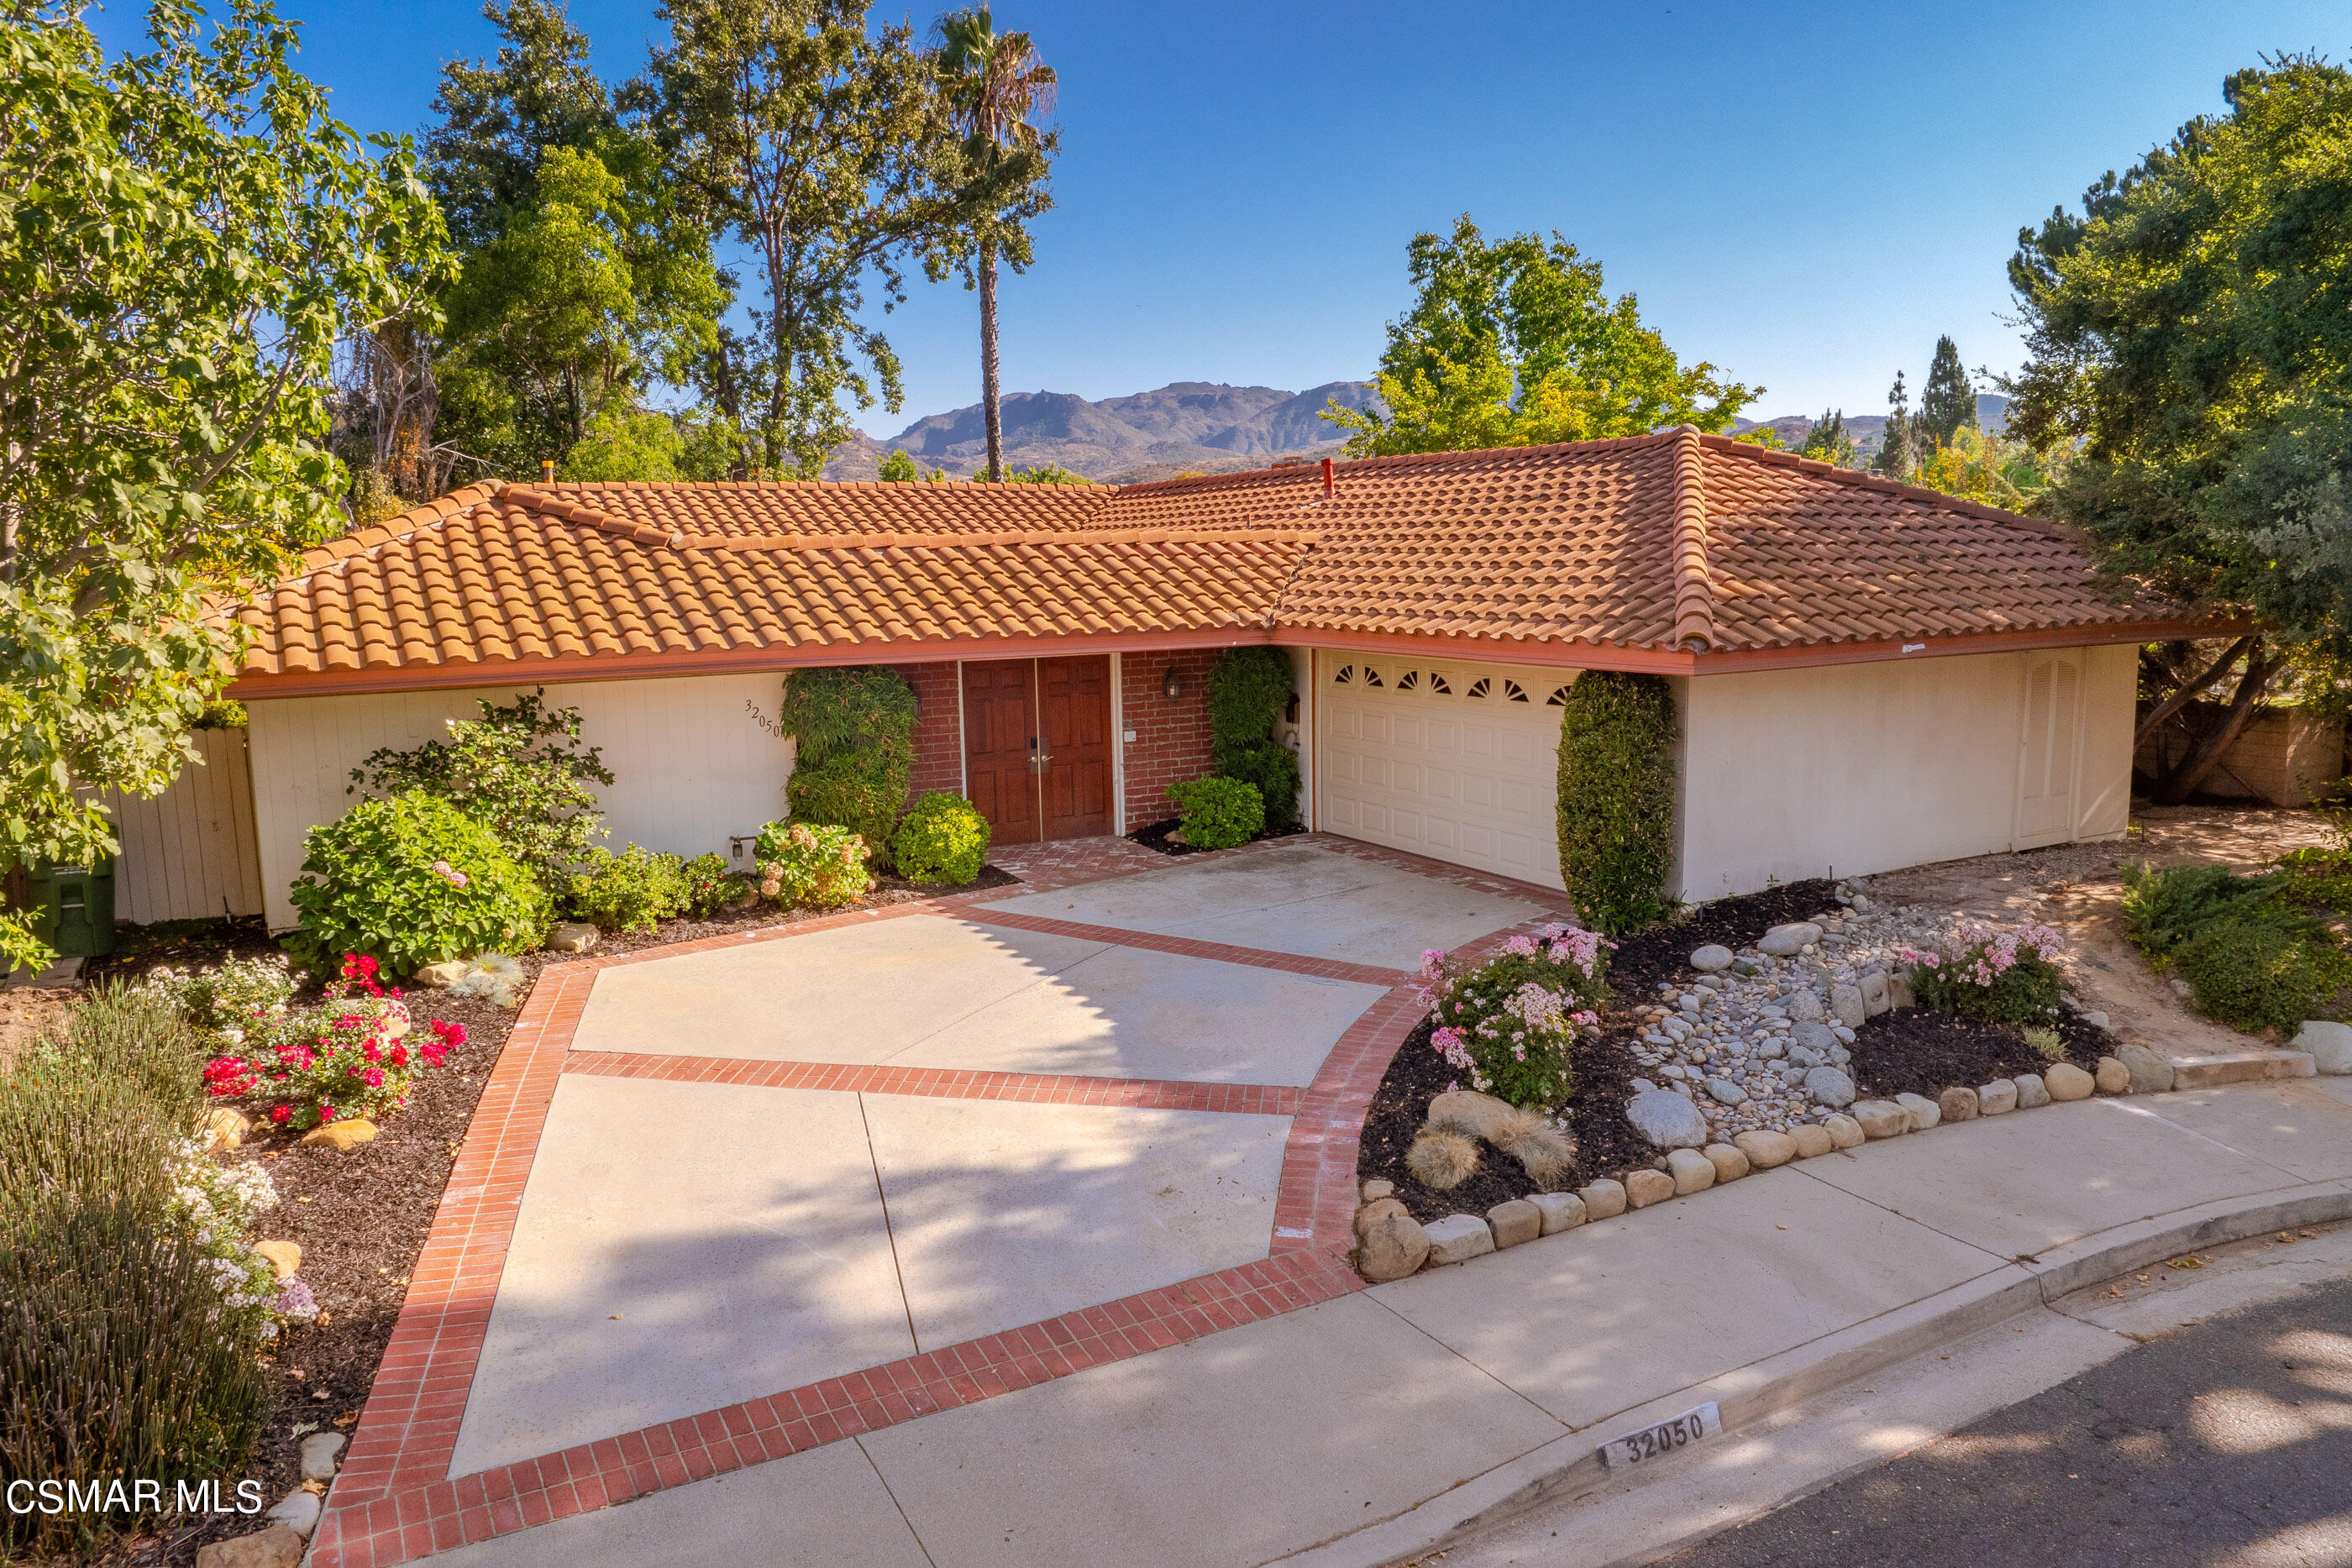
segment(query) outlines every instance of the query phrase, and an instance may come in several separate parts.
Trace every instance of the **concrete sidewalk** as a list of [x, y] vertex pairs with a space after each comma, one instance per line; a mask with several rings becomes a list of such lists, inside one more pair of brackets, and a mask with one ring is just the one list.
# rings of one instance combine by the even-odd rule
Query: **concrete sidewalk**
[[1472, 1521], [1597, 1482], [1596, 1442], [1712, 1398], [1737, 1427], [2113, 1273], [2251, 1233], [2352, 1216], [2352, 1080], [2321, 1078], [2068, 1104], [1964, 1124], [1786, 1166], [1668, 1204], [746, 1469], [436, 1554], [453, 1568], [588, 1563], [1003, 1565], [1378, 1563], [1414, 1555]]

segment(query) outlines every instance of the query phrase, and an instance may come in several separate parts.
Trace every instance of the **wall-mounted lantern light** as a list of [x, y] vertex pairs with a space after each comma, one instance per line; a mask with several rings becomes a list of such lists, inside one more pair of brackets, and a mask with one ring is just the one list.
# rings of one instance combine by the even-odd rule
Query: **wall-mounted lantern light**
[[1182, 672], [1177, 665], [1171, 664], [1165, 673], [1162, 684], [1163, 695], [1173, 701], [1182, 694]]

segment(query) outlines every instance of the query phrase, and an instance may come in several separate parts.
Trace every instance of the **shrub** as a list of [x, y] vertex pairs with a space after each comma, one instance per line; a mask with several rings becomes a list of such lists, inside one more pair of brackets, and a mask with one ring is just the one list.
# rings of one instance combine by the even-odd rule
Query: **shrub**
[[698, 918], [709, 918], [731, 905], [736, 899], [739, 883], [730, 874], [725, 858], [715, 852], [705, 852], [686, 862], [682, 867], [687, 911]]
[[205, 1064], [202, 1074], [207, 1092], [215, 1097], [259, 1096], [268, 1103], [268, 1120], [301, 1131], [354, 1116], [380, 1118], [405, 1105], [415, 1081], [425, 1069], [441, 1067], [448, 1050], [465, 1042], [464, 1028], [434, 1020], [421, 1038], [415, 1035], [412, 1016], [400, 997], [384, 993], [374, 960], [355, 953], [346, 956], [339, 979], [326, 988], [321, 1006], [294, 1015], [266, 1041], [251, 1040], [236, 1054], [219, 1056]]
[[2229, 1027], [2252, 1032], [2272, 1028], [2291, 1031], [2352, 979], [2352, 962], [2338, 949], [2282, 923], [2237, 915], [2210, 921], [2174, 951], [2174, 962], [2193, 990], [2197, 1011]]
[[[268, 1407], [259, 1353], [270, 1327], [268, 1293], [242, 1248], [241, 1226], [268, 1196], [266, 1180], [194, 1169], [190, 1141], [203, 1101], [197, 1075], [203, 1047], [193, 1028], [157, 998], [99, 990], [68, 1011], [63, 1040], [24, 1050], [0, 1074], [0, 1473], [18, 1478], [157, 1479], [169, 1498], [175, 1484], [241, 1472]], [[138, 1519], [128, 1509], [55, 1514], [0, 1512], [0, 1545], [68, 1554]]]
[[213, 969], [182, 972], [163, 965], [149, 972], [133, 989], [137, 996], [153, 998], [173, 1009], [215, 1040], [231, 1045], [241, 1043], [248, 1035], [268, 1036], [289, 1015], [297, 983], [286, 955], [280, 953], [247, 958], [230, 957]]
[[905, 804], [913, 758], [914, 693], [900, 674], [883, 666], [797, 669], [787, 677], [780, 718], [782, 729], [796, 739], [795, 762], [786, 790], [793, 821], [845, 828], [861, 834], [875, 860], [887, 860], [891, 831]]
[[439, 797], [489, 831], [509, 856], [531, 871], [551, 900], [563, 893], [570, 872], [593, 837], [602, 836], [600, 801], [591, 784], [611, 785], [615, 776], [601, 763], [599, 748], [580, 747], [581, 720], [577, 708], [544, 709], [544, 687], [503, 707], [481, 699], [479, 720], [449, 720], [450, 742], [429, 742], [405, 753], [384, 747], [370, 755], [352, 775], [354, 789], [362, 782], [381, 796], [419, 791]]
[[505, 852], [488, 830], [435, 796], [414, 792], [383, 800], [362, 800], [336, 822], [310, 831], [303, 873], [289, 891], [301, 927], [286, 941], [299, 961], [316, 973], [331, 973], [347, 952], [372, 956], [394, 976], [405, 976], [420, 967], [490, 950], [528, 951], [539, 946], [551, 920], [551, 902], [542, 886]]
[[2000, 1023], [2039, 1022], [2053, 1016], [2065, 988], [2064, 977], [2053, 962], [2063, 949], [2063, 939], [2053, 927], [2034, 925], [2002, 933], [1970, 922], [1952, 927], [1933, 951], [1905, 949], [1900, 953], [1918, 1003], [1943, 1010]]
[[776, 822], [762, 828], [755, 851], [761, 873], [760, 894], [794, 907], [828, 907], [852, 904], [865, 896], [874, 884], [867, 869], [866, 841], [858, 834], [842, 827]]
[[1672, 865], [1676, 723], [1672, 689], [1662, 676], [1588, 670], [1570, 685], [1565, 700], [1558, 779], [1558, 841], [1561, 876], [1584, 921], [1612, 936], [1650, 925], [1669, 913], [1665, 882]]
[[1498, 956], [1469, 969], [1450, 962], [1441, 949], [1423, 952], [1421, 998], [1435, 1023], [1431, 1046], [1467, 1076], [1471, 1087], [1527, 1109], [1556, 1110], [1574, 1090], [1570, 1051], [1577, 1029], [1595, 1023], [1594, 1007], [1608, 995], [1605, 978], [1607, 943], [1592, 932], [1554, 924], [1537, 935], [1514, 936]]
[[655, 931], [662, 920], [675, 917], [688, 906], [691, 893], [681, 858], [656, 852], [633, 844], [618, 857], [600, 846], [589, 851], [584, 866], [571, 878], [571, 904], [604, 932]]
[[943, 790], [925, 795], [900, 822], [892, 842], [893, 858], [900, 874], [913, 881], [963, 885], [974, 880], [982, 870], [992, 836], [987, 821], [965, 797]]
[[1203, 850], [1223, 849], [1247, 842], [1265, 828], [1265, 809], [1257, 787], [1231, 778], [1211, 777], [1170, 785], [1167, 793], [1181, 813], [1181, 836], [1186, 845]]
[[1286, 831], [1298, 824], [1297, 803], [1301, 780], [1296, 754], [1272, 738], [1272, 730], [1297, 695], [1292, 662], [1284, 651], [1265, 645], [1227, 649], [1212, 666], [1207, 679], [1207, 705], [1212, 731], [1213, 756], [1218, 774], [1252, 784], [1259, 789], [1266, 828]]
[[2280, 875], [2242, 876], [2222, 866], [2176, 865], [2160, 869], [2144, 863], [2123, 867], [2125, 889], [2121, 910], [2127, 936], [2159, 969], [2205, 925], [2221, 919], [2243, 918], [2291, 926], [2313, 924], [2295, 915], [2281, 900], [2287, 879]]

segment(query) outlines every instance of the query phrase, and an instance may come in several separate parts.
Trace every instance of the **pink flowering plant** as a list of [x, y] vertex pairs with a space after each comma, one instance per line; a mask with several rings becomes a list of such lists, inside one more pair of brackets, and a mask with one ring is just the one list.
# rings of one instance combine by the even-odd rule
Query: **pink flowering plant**
[[1524, 1108], [1554, 1111], [1568, 1100], [1574, 1086], [1569, 1053], [1579, 1030], [1597, 1024], [1596, 1006], [1609, 995], [1604, 977], [1609, 943], [1594, 933], [1555, 923], [1536, 934], [1513, 936], [1498, 955], [1474, 966], [1465, 965], [1435, 948], [1423, 953], [1421, 999], [1435, 1023], [1430, 1044], [1465, 1075], [1469, 1086]]
[[373, 957], [346, 954], [338, 979], [327, 988], [322, 1006], [294, 1014], [265, 1040], [249, 1037], [239, 1052], [214, 1058], [202, 1070], [206, 1091], [216, 1098], [259, 1096], [272, 1123], [299, 1131], [360, 1115], [376, 1119], [404, 1106], [420, 1073], [444, 1065], [448, 1051], [465, 1042], [464, 1026], [434, 1020], [420, 1036], [399, 990], [383, 988]]
[[861, 834], [844, 827], [781, 821], [766, 824], [758, 837], [755, 852], [761, 876], [759, 890], [763, 896], [794, 907], [827, 907], [852, 904], [864, 897], [875, 883], [867, 869], [869, 848]]
[[2057, 962], [2064, 948], [2063, 936], [2048, 925], [2028, 925], [2005, 931], [1972, 922], [1963, 922], [1950, 928], [1931, 950], [1906, 948], [1899, 955], [1920, 1004], [1998, 1023], [2045, 1023], [2055, 1015], [2066, 984]]

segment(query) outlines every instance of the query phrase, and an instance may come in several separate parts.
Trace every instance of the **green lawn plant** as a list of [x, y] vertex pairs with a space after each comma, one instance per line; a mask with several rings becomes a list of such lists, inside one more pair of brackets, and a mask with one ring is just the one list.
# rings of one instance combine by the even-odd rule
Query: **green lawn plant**
[[394, 977], [404, 977], [423, 966], [491, 951], [529, 952], [540, 946], [552, 920], [552, 903], [538, 881], [509, 854], [489, 831], [443, 799], [414, 791], [386, 800], [362, 800], [336, 821], [309, 832], [303, 871], [289, 892], [301, 924], [285, 945], [312, 974], [334, 975], [347, 953], [372, 956]]
[[835, 907], [859, 902], [874, 886], [868, 869], [866, 842], [861, 835], [845, 828], [780, 821], [767, 824], [759, 834], [755, 852], [761, 871], [760, 894], [791, 907]]
[[798, 669], [786, 678], [781, 717], [782, 727], [796, 743], [795, 761], [786, 791], [793, 821], [847, 829], [863, 836], [869, 859], [887, 865], [892, 831], [906, 803], [913, 758], [913, 734], [917, 707], [915, 694], [901, 674], [885, 666]]
[[584, 865], [571, 877], [571, 906], [606, 934], [632, 931], [654, 932], [663, 920], [674, 918], [688, 909], [692, 893], [682, 857], [653, 852], [633, 844], [618, 856], [601, 846], [589, 850]]
[[898, 825], [891, 845], [898, 873], [915, 882], [965, 885], [975, 880], [982, 868], [991, 839], [989, 824], [971, 801], [953, 792], [937, 791], [925, 795]]
[[[273, 1282], [242, 1245], [251, 1211], [274, 1199], [266, 1178], [192, 1167], [206, 1158], [194, 1137], [205, 1102], [199, 1076], [204, 1041], [163, 999], [100, 990], [73, 1006], [60, 1037], [25, 1050], [0, 1071], [0, 1472], [12, 1478], [161, 1482], [166, 1500], [176, 1484], [242, 1474], [268, 1410], [259, 1355], [273, 1327]], [[58, 1513], [0, 1511], [0, 1549], [79, 1560], [113, 1532], [153, 1521], [153, 1512], [109, 1495], [114, 1506]]]
[[593, 785], [613, 785], [615, 776], [601, 763], [600, 749], [581, 745], [582, 719], [576, 707], [547, 709], [541, 687], [504, 706], [482, 698], [479, 718], [447, 721], [448, 742], [429, 741], [407, 752], [379, 748], [352, 771], [350, 794], [362, 784], [378, 796], [416, 791], [442, 798], [491, 832], [509, 855], [532, 872], [551, 898], [561, 898], [592, 840], [604, 836], [600, 800]]
[[1570, 686], [1564, 705], [1558, 776], [1558, 845], [1562, 879], [1581, 916], [1592, 928], [1612, 936], [1639, 929], [1663, 919], [1671, 907], [1665, 882], [1672, 866], [1677, 722], [1671, 688], [1662, 676], [1588, 670]]
[[1207, 705], [1212, 731], [1213, 758], [1219, 775], [1251, 784], [1259, 790], [1268, 831], [1286, 831], [1297, 827], [1301, 775], [1297, 753], [1273, 737], [1273, 730], [1297, 695], [1293, 666], [1286, 651], [1267, 645], [1228, 648], [1211, 667], [1207, 682]]
[[1180, 835], [1184, 845], [1202, 850], [1218, 850], [1247, 843], [1265, 828], [1265, 810], [1256, 786], [1231, 778], [1209, 777], [1170, 785], [1167, 793], [1181, 813]]

